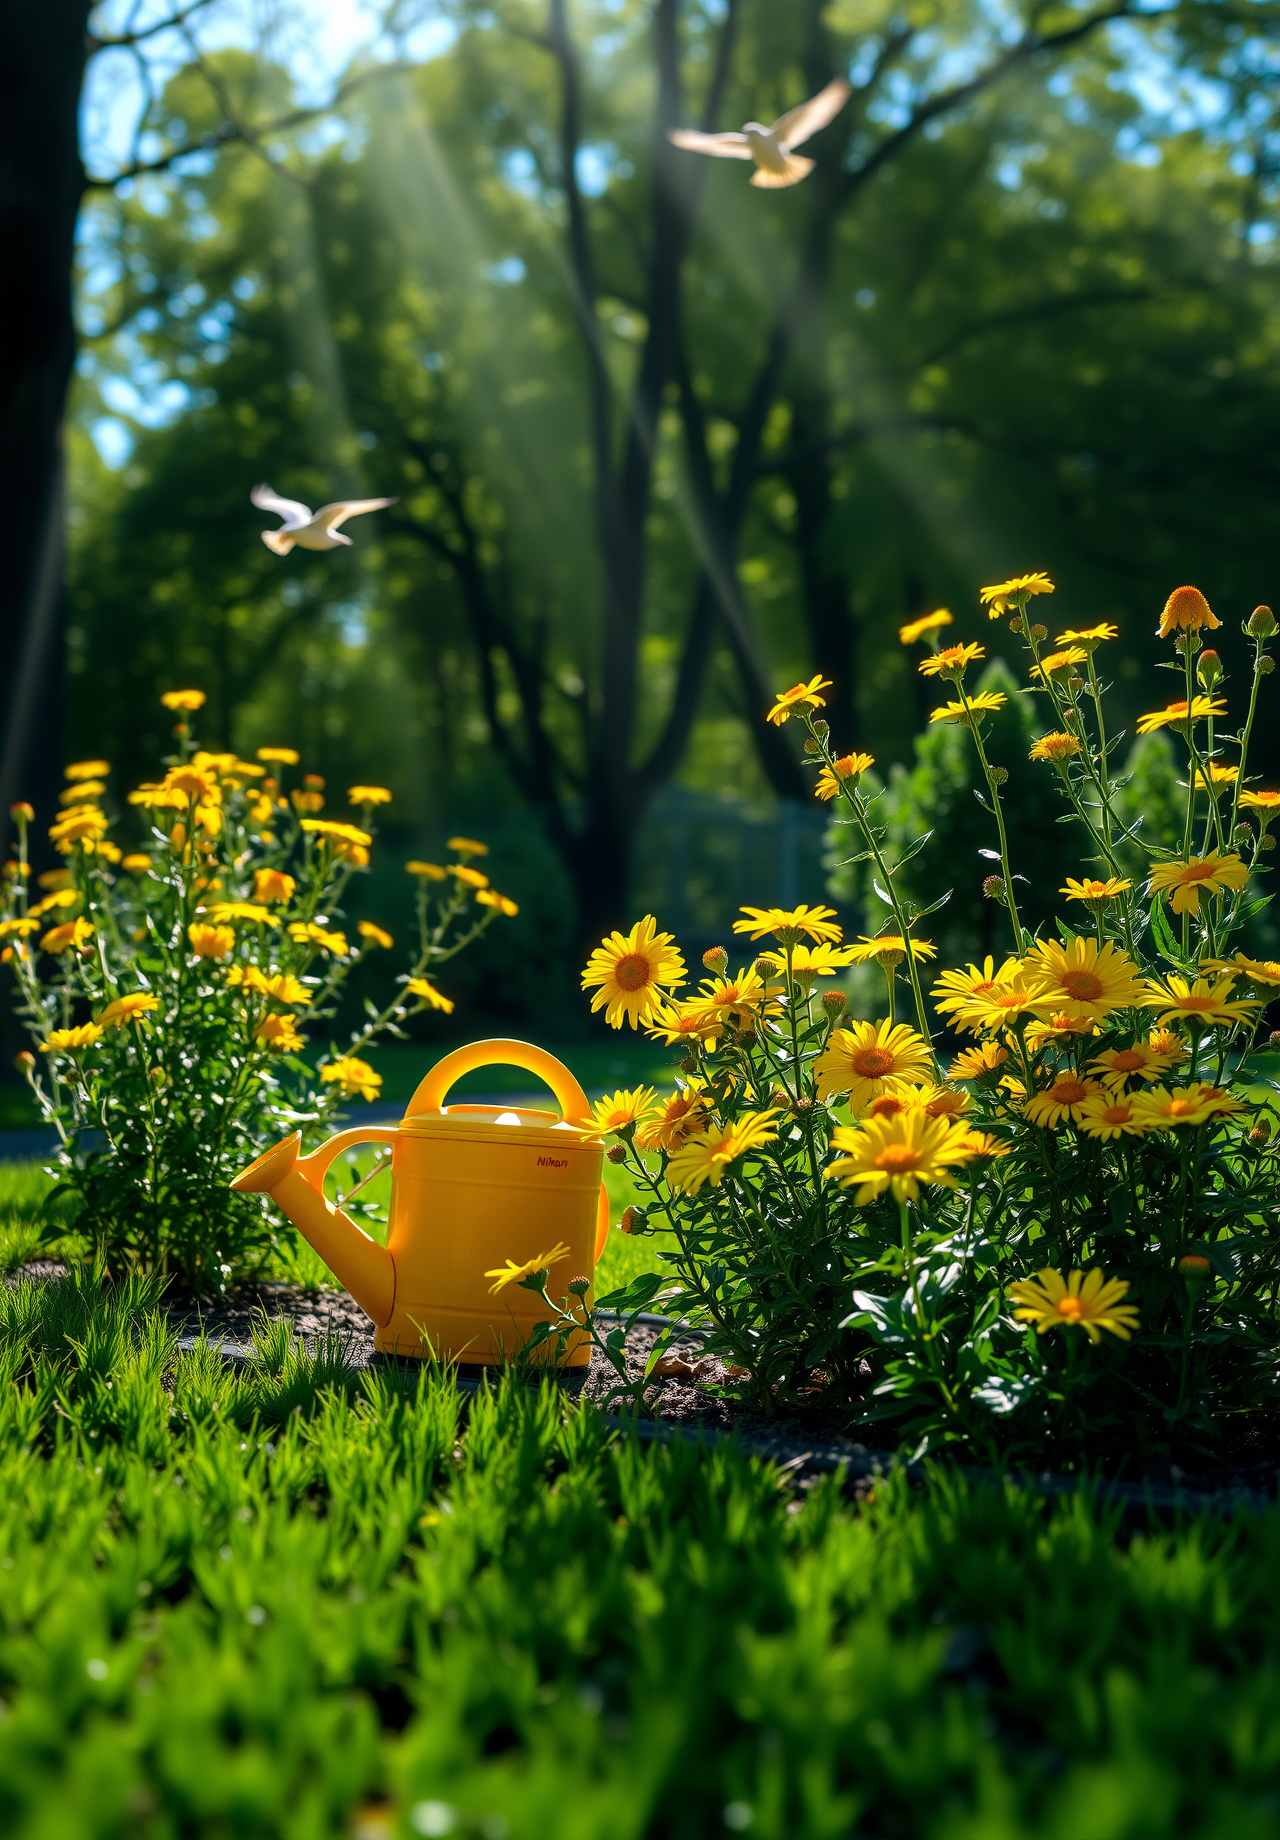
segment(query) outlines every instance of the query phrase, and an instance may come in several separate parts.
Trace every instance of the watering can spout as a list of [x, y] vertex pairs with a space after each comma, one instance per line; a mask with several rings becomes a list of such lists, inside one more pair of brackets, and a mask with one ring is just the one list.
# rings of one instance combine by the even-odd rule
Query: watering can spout
[[268, 1193], [375, 1324], [385, 1326], [392, 1317], [396, 1292], [396, 1269], [391, 1253], [364, 1233], [348, 1215], [325, 1199], [323, 1189], [325, 1170], [348, 1141], [368, 1142], [374, 1136], [394, 1143], [395, 1131], [372, 1129], [342, 1132], [310, 1156], [300, 1157], [301, 1133], [295, 1132], [260, 1157], [231, 1182], [231, 1187], [241, 1193]]

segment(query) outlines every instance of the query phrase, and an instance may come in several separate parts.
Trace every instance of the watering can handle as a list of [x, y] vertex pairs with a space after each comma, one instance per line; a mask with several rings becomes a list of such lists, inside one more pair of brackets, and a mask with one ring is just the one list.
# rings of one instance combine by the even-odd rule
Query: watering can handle
[[406, 1108], [405, 1118], [440, 1111], [453, 1084], [466, 1073], [485, 1067], [501, 1065], [517, 1067], [536, 1076], [550, 1088], [560, 1108], [563, 1122], [584, 1126], [590, 1119], [590, 1106], [582, 1087], [569, 1070], [552, 1055], [535, 1045], [512, 1039], [495, 1039], [464, 1046], [443, 1057], [420, 1084]]
[[351, 1128], [338, 1132], [307, 1157], [300, 1158], [296, 1166], [299, 1174], [322, 1196], [325, 1176], [332, 1162], [342, 1150], [355, 1144], [367, 1142], [381, 1142], [394, 1145], [398, 1134], [394, 1126], [370, 1125]]

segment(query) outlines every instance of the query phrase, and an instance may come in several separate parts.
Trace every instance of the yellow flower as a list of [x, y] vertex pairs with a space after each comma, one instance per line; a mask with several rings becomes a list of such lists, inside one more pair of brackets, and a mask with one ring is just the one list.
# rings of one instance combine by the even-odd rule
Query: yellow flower
[[859, 776], [874, 764], [874, 757], [867, 753], [853, 752], [835, 759], [831, 765], [823, 765], [815, 786], [815, 796], [827, 802], [836, 796], [844, 782], [852, 780], [856, 783]]
[[384, 929], [369, 920], [361, 920], [357, 926], [357, 930], [361, 937], [371, 944], [386, 949], [392, 948], [394, 943], [392, 935]]
[[661, 1149], [671, 1153], [679, 1149], [694, 1136], [707, 1128], [711, 1121], [707, 1100], [698, 1082], [690, 1082], [669, 1095], [661, 1102], [657, 1115], [640, 1123], [635, 1140], [640, 1148], [648, 1150]]
[[104, 813], [95, 806], [78, 806], [69, 809], [58, 818], [50, 828], [49, 835], [61, 855], [69, 855], [76, 845], [87, 841], [90, 845], [105, 834], [108, 828], [108, 821]]
[[1179, 1041], [1173, 1051], [1162, 1052], [1148, 1043], [1137, 1042], [1127, 1047], [1109, 1049], [1090, 1060], [1088, 1070], [1100, 1076], [1104, 1086], [1111, 1090], [1120, 1090], [1129, 1080], [1156, 1081], [1177, 1061], [1186, 1057], [1186, 1046]]
[[243, 967], [234, 966], [229, 969], [226, 981], [229, 988], [244, 988], [256, 991], [285, 1004], [308, 1005], [311, 1001], [311, 993], [293, 975], [281, 973], [269, 976], [256, 966], [251, 965]]
[[620, 1029], [625, 1018], [634, 1029], [652, 1022], [664, 1007], [666, 992], [686, 982], [686, 966], [669, 933], [658, 933], [655, 917], [647, 915], [625, 935], [615, 930], [592, 952], [581, 980], [583, 990], [597, 986], [590, 1005], [593, 1013], [604, 1007], [608, 1025]]
[[1044, 679], [1055, 675], [1059, 672], [1087, 661], [1088, 653], [1077, 645], [1047, 655], [1043, 660], [1031, 666], [1031, 676]]
[[747, 1152], [774, 1140], [777, 1134], [773, 1121], [779, 1115], [774, 1109], [745, 1115], [734, 1126], [693, 1136], [671, 1156], [666, 1173], [668, 1185], [677, 1191], [696, 1195], [709, 1180], [713, 1187], [718, 1187], [728, 1166]]
[[235, 945], [235, 935], [232, 927], [205, 924], [197, 922], [188, 926], [188, 938], [194, 953], [201, 958], [220, 959], [229, 956]]
[[375, 806], [391, 802], [392, 794], [388, 789], [376, 786], [359, 785], [348, 788], [349, 803], [354, 806]]
[[569, 1256], [570, 1248], [562, 1242], [558, 1242], [554, 1247], [520, 1264], [508, 1259], [503, 1267], [485, 1271], [483, 1276], [496, 1280], [490, 1287], [490, 1294], [495, 1295], [508, 1286], [549, 1268]]
[[[89, 780], [67, 786], [58, 796], [59, 804], [66, 805], [80, 803], [96, 803], [106, 790], [105, 783], [99, 780]], [[28, 806], [31, 815], [34, 819], [34, 811]], [[16, 813], [17, 808], [10, 808]]]
[[150, 856], [142, 853], [131, 853], [123, 857], [122, 866], [127, 873], [140, 875], [150, 873], [152, 866], [152, 860]]
[[1056, 1011], [1070, 1019], [1102, 1020], [1116, 1009], [1141, 1005], [1145, 989], [1135, 964], [1128, 954], [1108, 941], [1099, 947], [1095, 940], [1075, 936], [1064, 945], [1052, 940], [1041, 941], [1025, 956], [1024, 973], [1036, 988], [1036, 1009]]
[[[1233, 787], [1238, 777], [1240, 767], [1233, 765], [1226, 765], [1214, 762], [1198, 763], [1195, 777], [1197, 789], [1208, 791], [1215, 799]], [[1250, 795], [1242, 794], [1242, 801]]]
[[[264, 1016], [258, 1023], [254, 1031], [255, 1039], [265, 1045], [271, 1052], [284, 1053], [298, 1053], [305, 1047], [304, 1038], [299, 1034], [294, 1017], [271, 1013]], [[323, 1079], [325, 1070], [321, 1069]]]
[[825, 708], [825, 700], [819, 693], [824, 689], [832, 687], [831, 680], [824, 680], [819, 673], [806, 683], [798, 683], [788, 690], [778, 694], [775, 703], [767, 714], [767, 721], [780, 727], [798, 707]]
[[964, 1032], [992, 1032], [1012, 1027], [1024, 1013], [1033, 1012], [1037, 1006], [1040, 994], [1036, 985], [1030, 981], [1019, 980], [1015, 982], [997, 982], [986, 995], [976, 997], [956, 1015], [956, 1025]]
[[1029, 752], [1029, 759], [1059, 763], [1081, 753], [1081, 744], [1078, 738], [1068, 733], [1053, 731], [1040, 737], [1033, 745]]
[[359, 849], [366, 848], [373, 842], [371, 834], [357, 827], [339, 822], [312, 818], [303, 818], [299, 824], [303, 832], [317, 836], [330, 843], [331, 847], [348, 846]]
[[38, 886], [48, 891], [63, 890], [71, 887], [73, 879], [69, 871], [61, 868], [42, 872], [37, 878]]
[[882, 1092], [890, 1079], [918, 1085], [929, 1082], [931, 1055], [926, 1041], [906, 1024], [885, 1022], [863, 1021], [835, 1031], [825, 1052], [814, 1061], [818, 1097], [824, 1101], [847, 1093], [852, 1110], [860, 1111]]
[[289, 937], [299, 944], [313, 944], [338, 956], [345, 956], [350, 949], [345, 935], [340, 932], [327, 930], [318, 924], [295, 922], [288, 926]]
[[58, 926], [45, 933], [40, 942], [41, 949], [52, 955], [58, 955], [69, 950], [79, 950], [86, 946], [95, 936], [93, 927], [85, 918], [79, 918]]
[[1149, 1033], [1147, 1045], [1150, 1053], [1159, 1058], [1170, 1068], [1181, 1063], [1189, 1056], [1186, 1042], [1179, 1032], [1173, 1028], [1155, 1029]]
[[928, 941], [911, 937], [905, 939], [902, 935], [886, 933], [878, 936], [860, 936], [857, 944], [848, 948], [851, 962], [864, 963], [874, 961], [884, 969], [891, 970], [905, 959], [909, 951], [913, 962], [936, 958], [936, 948]]
[[1231, 960], [1205, 960], [1201, 962], [1200, 970], [1231, 971], [1235, 976], [1246, 978], [1255, 983], [1271, 986], [1280, 986], [1280, 962], [1256, 960], [1248, 957], [1242, 952], [1237, 952]]
[[1104, 1328], [1122, 1340], [1129, 1340], [1139, 1321], [1137, 1309], [1120, 1301], [1130, 1289], [1127, 1281], [1107, 1280], [1098, 1268], [1086, 1274], [1075, 1269], [1066, 1280], [1053, 1268], [1044, 1268], [1032, 1279], [1010, 1285], [1010, 1299], [1021, 1306], [1014, 1312], [1018, 1320], [1035, 1325], [1039, 1335], [1056, 1326], [1078, 1326], [1084, 1329], [1091, 1342], [1097, 1343]]
[[[856, 948], [849, 946], [835, 946], [825, 942], [814, 946], [796, 945], [790, 948], [790, 966], [792, 975], [797, 982], [808, 984], [820, 976], [830, 976], [854, 962]], [[764, 962], [782, 975], [787, 971], [788, 953], [784, 950], [761, 952], [756, 963]]]
[[40, 922], [33, 916], [15, 917], [0, 922], [0, 939], [26, 936], [38, 930]]
[[145, 1019], [148, 1014], [160, 1008], [160, 1000], [153, 995], [142, 992], [133, 992], [114, 1000], [107, 1005], [96, 1020], [101, 1029], [122, 1026], [132, 1021]]
[[963, 675], [969, 664], [985, 656], [985, 649], [980, 645], [971, 642], [956, 644], [933, 653], [921, 660], [918, 666], [919, 673], [927, 677], [940, 675], [957, 678]]
[[340, 1084], [345, 1093], [358, 1093], [368, 1101], [376, 1099], [382, 1083], [382, 1076], [374, 1071], [367, 1062], [353, 1056], [346, 1056], [319, 1067], [321, 1081]]
[[1136, 724], [1136, 732], [1140, 735], [1149, 734], [1165, 726], [1172, 726], [1185, 734], [1189, 718], [1191, 723], [1225, 714], [1228, 707], [1224, 700], [1197, 695], [1192, 700], [1190, 707], [1185, 699], [1169, 703], [1164, 710], [1140, 716]]
[[1242, 810], [1254, 810], [1273, 814], [1280, 806], [1280, 791], [1269, 790], [1247, 791], [1240, 794], [1239, 805]]
[[431, 1009], [447, 1014], [452, 1014], [455, 1007], [453, 1000], [447, 998], [427, 979], [419, 977], [409, 979], [406, 984], [407, 993], [420, 997]]
[[771, 994], [758, 972], [752, 968], [739, 971], [734, 978], [718, 977], [705, 981], [695, 1001], [707, 1015], [716, 1018], [721, 1026], [746, 1027], [754, 1015], [763, 1011]]
[[73, 886], [52, 891], [29, 908], [29, 918], [35, 920], [47, 913], [76, 905], [80, 898], [79, 892]]
[[803, 935], [816, 941], [839, 943], [843, 932], [835, 920], [835, 910], [826, 906], [811, 907], [802, 904], [793, 909], [742, 906], [740, 910], [747, 918], [733, 922], [733, 931], [755, 940], [771, 934], [785, 944], [789, 935], [794, 935], [793, 944]]
[[256, 757], [258, 761], [277, 763], [285, 765], [297, 765], [301, 757], [296, 750], [285, 747], [263, 747], [256, 750]]
[[1085, 1036], [1093, 1036], [1099, 1032], [1098, 1024], [1089, 1018], [1074, 1018], [1060, 1012], [1056, 1013], [1051, 1011], [1047, 1018], [1040, 1016], [1027, 1027], [1025, 1037], [1026, 1046], [1033, 1056], [1041, 1053], [1046, 1046]]
[[160, 700], [165, 709], [175, 712], [194, 712], [199, 710], [207, 700], [204, 692], [197, 690], [180, 690], [163, 693]]
[[992, 956], [986, 956], [982, 969], [971, 963], [964, 971], [952, 970], [941, 973], [934, 983], [930, 994], [935, 1010], [941, 1015], [954, 1014], [958, 1017], [975, 1001], [988, 997], [998, 985], [1008, 985], [1017, 978], [1021, 970], [1020, 961], [1008, 957], [997, 972]]
[[975, 1158], [994, 1159], [1011, 1154], [1012, 1145], [1005, 1140], [984, 1132], [968, 1130], [965, 1134], [964, 1142], [970, 1156]]
[[1205, 856], [1185, 862], [1153, 864], [1150, 880], [1150, 890], [1153, 895], [1173, 891], [1170, 906], [1174, 913], [1198, 915], [1201, 889], [1215, 891], [1221, 888], [1242, 889], [1248, 881], [1249, 872], [1239, 856], [1234, 854], [1223, 855], [1215, 850]]
[[967, 719], [969, 715], [979, 716], [997, 711], [1005, 706], [1007, 698], [1004, 692], [986, 692], [967, 696], [967, 702], [950, 702], [932, 711], [928, 719], [931, 724], [937, 722], [956, 723]]
[[1131, 881], [1112, 878], [1102, 880], [1091, 878], [1080, 880], [1068, 877], [1066, 883], [1059, 891], [1069, 899], [1100, 903], [1114, 899], [1132, 887]]
[[913, 1100], [928, 1117], [959, 1119], [972, 1105], [971, 1096], [948, 1085], [938, 1085], [919, 1088]]
[[1069, 630], [1059, 635], [1056, 643], [1060, 646], [1071, 644], [1084, 646], [1091, 653], [1100, 642], [1114, 640], [1118, 635], [1118, 627], [1107, 623], [1101, 623], [1091, 628], [1080, 630]]
[[294, 789], [289, 796], [296, 812], [316, 812], [322, 809], [325, 801], [322, 793], [316, 789]]
[[651, 1022], [646, 1031], [650, 1037], [671, 1046], [693, 1041], [714, 1048], [725, 1026], [724, 1019], [710, 1013], [696, 1000], [688, 1003], [664, 1004], [655, 1010]]
[[1222, 624], [1212, 613], [1203, 594], [1194, 586], [1183, 586], [1174, 590], [1167, 600], [1161, 615], [1157, 636], [1165, 638], [1178, 629], [1197, 631], [1203, 627], [1215, 630]]
[[596, 1102], [591, 1115], [592, 1128], [598, 1133], [618, 1133], [638, 1124], [652, 1113], [656, 1104], [656, 1095], [653, 1089], [642, 1087], [629, 1090], [620, 1089]]
[[1124, 1136], [1140, 1136], [1152, 1128], [1136, 1109], [1139, 1101], [1137, 1096], [1127, 1096], [1115, 1090], [1096, 1094], [1081, 1106], [1078, 1118], [1079, 1129], [1086, 1135], [1108, 1141]]
[[519, 913], [519, 907], [515, 901], [491, 888], [483, 888], [476, 891], [476, 900], [478, 904], [494, 909], [506, 917], [513, 917]]
[[465, 856], [485, 856], [489, 854], [489, 846], [480, 841], [463, 836], [447, 839], [447, 849], [457, 854]]
[[444, 868], [431, 862], [412, 860], [405, 864], [406, 872], [424, 881], [430, 881], [439, 882], [447, 879], [447, 873]]
[[984, 1080], [992, 1075], [1009, 1060], [1008, 1051], [997, 1043], [989, 1040], [980, 1046], [967, 1049], [956, 1055], [949, 1067], [947, 1076], [950, 1081]]
[[1043, 571], [1015, 577], [1001, 583], [980, 589], [980, 602], [988, 607], [990, 619], [995, 619], [1005, 612], [1010, 604], [1021, 607], [1030, 597], [1054, 592], [1054, 585]]
[[1257, 1000], [1234, 999], [1229, 997], [1236, 980], [1234, 974], [1217, 974], [1212, 982], [1199, 976], [1190, 985], [1186, 978], [1173, 973], [1163, 982], [1148, 981], [1145, 1006], [1160, 1011], [1158, 1022], [1164, 1024], [1192, 1019], [1206, 1026], [1216, 1024], [1231, 1026], [1238, 1022], [1250, 1020], [1253, 1014], [1264, 1006]]
[[73, 763], [64, 770], [64, 778], [73, 782], [98, 779], [110, 773], [110, 765], [106, 760], [95, 759]]
[[277, 928], [281, 923], [279, 917], [271, 913], [267, 907], [246, 901], [223, 901], [212, 904], [207, 911], [207, 917], [214, 925], [224, 925], [240, 920], [257, 923], [265, 923]]
[[1053, 1128], [1065, 1117], [1078, 1122], [1085, 1103], [1104, 1090], [1095, 1082], [1083, 1078], [1069, 1070], [1059, 1072], [1050, 1088], [1031, 1097], [1023, 1106], [1024, 1115], [1033, 1124]]
[[862, 1119], [887, 1118], [895, 1117], [912, 1107], [923, 1109], [921, 1103], [924, 1094], [935, 1089], [931, 1087], [914, 1087], [901, 1080], [890, 1080], [885, 1083], [885, 1088], [860, 1115]]
[[846, 1153], [828, 1166], [828, 1174], [844, 1186], [857, 1186], [856, 1202], [863, 1206], [888, 1190], [899, 1203], [918, 1199], [921, 1184], [956, 1187], [951, 1169], [970, 1160], [974, 1154], [969, 1132], [945, 1118], [928, 1116], [914, 1106], [893, 1116], [869, 1119], [857, 1127], [838, 1126], [832, 1136], [832, 1148]]
[[1178, 1088], [1155, 1087], [1137, 1095], [1134, 1101], [1135, 1113], [1147, 1129], [1172, 1128], [1203, 1123], [1216, 1116], [1232, 1116], [1247, 1110], [1245, 1106], [1220, 1089], [1202, 1082]]
[[[10, 817], [20, 826], [34, 822], [35, 816], [34, 808], [28, 803], [24, 801], [14, 803], [10, 807]], [[65, 798], [67, 794], [61, 794], [60, 799]]]
[[909, 645], [926, 635], [953, 623], [953, 617], [949, 610], [941, 608], [932, 613], [924, 615], [899, 627], [899, 639], [902, 644]]
[[287, 902], [293, 895], [296, 885], [295, 879], [283, 871], [263, 867], [255, 872], [255, 900], [259, 903], [277, 904]]
[[103, 1030], [98, 1024], [91, 1022], [79, 1026], [52, 1030], [40, 1050], [45, 1053], [66, 1052], [73, 1053], [94, 1046], [100, 1040]]
[[477, 890], [485, 890], [488, 886], [488, 877], [481, 872], [468, 866], [460, 864], [449, 864], [449, 871], [458, 882]]

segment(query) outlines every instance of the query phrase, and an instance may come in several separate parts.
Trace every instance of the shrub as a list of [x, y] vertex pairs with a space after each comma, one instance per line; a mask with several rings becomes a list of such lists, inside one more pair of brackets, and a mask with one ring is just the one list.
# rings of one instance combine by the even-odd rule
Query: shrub
[[[948, 688], [930, 723], [967, 734], [983, 783], [993, 867], [985, 888], [1004, 935], [993, 956], [928, 980], [936, 950], [919, 929], [929, 910], [911, 897], [888, 855], [882, 798], [862, 781], [870, 756], [831, 754], [818, 679], [781, 694], [770, 719], [802, 718], [819, 796], [834, 800], [889, 913], [884, 932], [846, 945], [830, 908], [746, 909], [734, 929], [763, 950], [738, 970], [719, 947], [703, 959], [709, 977], [687, 997], [684, 962], [652, 918], [602, 943], [583, 977], [613, 1027], [627, 1022], [685, 1050], [683, 1083], [661, 1104], [647, 1088], [615, 1095], [596, 1110], [647, 1196], [627, 1225], [669, 1234], [664, 1270], [627, 1288], [626, 1308], [662, 1290], [668, 1310], [711, 1328], [710, 1348], [750, 1371], [744, 1387], [762, 1406], [818, 1401], [858, 1425], [884, 1420], [923, 1450], [953, 1441], [1077, 1460], [1087, 1453], [1219, 1449], [1235, 1414], [1279, 1404], [1275, 1107], [1257, 1024], [1280, 968], [1232, 947], [1268, 896], [1258, 893], [1280, 794], [1250, 787], [1247, 752], [1275, 619], [1261, 607], [1243, 628], [1252, 653], [1247, 719], [1227, 733], [1224, 667], [1201, 633], [1220, 624], [1196, 589], [1178, 589], [1164, 613], [1185, 695], [1141, 719], [1139, 731], [1178, 735], [1185, 763], [1177, 846], [1146, 857], [1141, 876], [1126, 875], [1120, 851], [1137, 847], [1109, 752], [1095, 658], [1116, 628], [1064, 633], [1051, 654], [1027, 607], [1053, 584], [1035, 575], [984, 592], [994, 612], [1011, 613], [1054, 726], [1029, 748], [1047, 824], [1053, 787], [1077, 826], [1089, 873], [1061, 886], [1073, 920], [1031, 929], [1005, 821], [1008, 770], [991, 761], [987, 732], [1006, 695], [964, 687], [984, 648], [973, 641], [930, 653], [919, 669]], [[886, 1016], [844, 1027], [842, 993], [820, 985], [850, 963], [871, 961], [883, 970]], [[969, 1043], [944, 1066], [938, 1020]]]
[[105, 760], [70, 765], [61, 813], [49, 832], [66, 866], [39, 877], [40, 898], [31, 898], [27, 848], [30, 807], [15, 806], [20, 851], [0, 882], [0, 938], [34, 1050], [20, 1057], [42, 1115], [59, 1132], [60, 1191], [78, 1204], [77, 1226], [108, 1266], [172, 1275], [193, 1289], [216, 1290], [256, 1267], [275, 1246], [275, 1230], [260, 1198], [235, 1195], [227, 1184], [265, 1145], [296, 1128], [319, 1128], [352, 1095], [375, 1099], [381, 1078], [362, 1057], [369, 1045], [424, 1011], [453, 1009], [429, 976], [514, 907], [474, 864], [487, 846], [459, 837], [450, 864], [409, 863], [418, 885], [417, 940], [392, 997], [380, 1008], [367, 1002], [365, 1021], [342, 1050], [329, 1043], [314, 1068], [304, 1056], [309, 1036], [333, 1015], [344, 981], [368, 953], [393, 947], [390, 934], [363, 920], [352, 939], [342, 927], [342, 900], [350, 878], [368, 868], [373, 812], [391, 796], [378, 786], [350, 789], [355, 821], [323, 817], [323, 780], [306, 774], [288, 791], [285, 778], [300, 762], [291, 748], [262, 748], [253, 762], [196, 747], [189, 717], [205, 700], [199, 691], [180, 691], [163, 699], [180, 716], [163, 777], [130, 792], [128, 802], [149, 820], [145, 847], [126, 853], [110, 839]]

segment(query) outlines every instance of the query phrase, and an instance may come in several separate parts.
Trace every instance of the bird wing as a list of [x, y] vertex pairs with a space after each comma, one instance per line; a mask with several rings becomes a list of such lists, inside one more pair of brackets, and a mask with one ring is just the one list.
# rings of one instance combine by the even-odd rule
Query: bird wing
[[802, 143], [833, 120], [847, 102], [852, 92], [850, 83], [843, 78], [836, 78], [813, 97], [779, 117], [769, 130], [777, 142], [789, 148]]
[[251, 490], [250, 498], [255, 507], [280, 516], [284, 521], [286, 528], [298, 528], [310, 522], [312, 514], [309, 507], [297, 501], [290, 501], [279, 496], [266, 484], [258, 484]]
[[714, 134], [688, 129], [674, 129], [668, 131], [668, 139], [673, 145], [712, 156], [748, 160], [753, 158], [749, 138], [740, 132], [730, 132]]
[[357, 501], [338, 501], [320, 508], [315, 515], [314, 522], [319, 528], [332, 533], [350, 516], [368, 513], [390, 506], [397, 502], [397, 498], [377, 498]]

